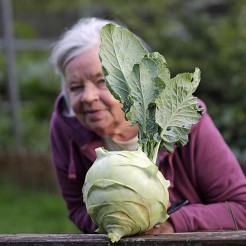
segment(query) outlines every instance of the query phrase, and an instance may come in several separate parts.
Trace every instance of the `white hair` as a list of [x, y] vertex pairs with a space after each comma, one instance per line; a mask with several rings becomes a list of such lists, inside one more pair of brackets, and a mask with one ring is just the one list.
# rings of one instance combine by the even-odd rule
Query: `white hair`
[[100, 42], [100, 32], [102, 27], [109, 23], [113, 22], [93, 17], [91, 18], [83, 18], [81, 19], [61, 36], [61, 38], [54, 44], [50, 59], [54, 67], [56, 72], [62, 76], [64, 68], [68, 61], [83, 52], [87, 50], [95, 44]]

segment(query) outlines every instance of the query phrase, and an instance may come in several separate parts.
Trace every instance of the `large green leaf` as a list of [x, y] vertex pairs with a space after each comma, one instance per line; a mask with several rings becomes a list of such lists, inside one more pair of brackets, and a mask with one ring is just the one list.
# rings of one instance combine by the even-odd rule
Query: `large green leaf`
[[144, 57], [139, 64], [135, 64], [133, 68], [131, 77], [133, 78], [128, 84], [131, 94], [130, 93], [132, 104], [130, 111], [126, 116], [127, 119], [134, 123], [138, 123], [139, 127], [139, 141], [143, 143], [149, 140], [153, 139], [153, 135], [158, 131], [158, 126], [155, 121], [155, 110], [156, 108], [155, 101], [161, 92], [165, 87], [165, 83], [163, 80], [169, 81], [170, 77], [169, 71], [166, 65], [166, 62], [164, 57], [157, 53], [153, 53]]
[[200, 79], [200, 70], [196, 67], [194, 74], [190, 73], [185, 73], [177, 75], [175, 78], [171, 79], [169, 83], [166, 84], [166, 87], [156, 101], [157, 106], [156, 113], [156, 121], [161, 128], [162, 128], [161, 137], [163, 141], [163, 145], [167, 148], [168, 151], [172, 152], [175, 144], [179, 146], [184, 146], [188, 141], [188, 134], [193, 124], [196, 124], [201, 116], [199, 112], [201, 111], [198, 103], [196, 97], [192, 96], [192, 94], [196, 89], [199, 83]]
[[131, 104], [130, 98], [128, 98], [130, 92], [128, 87], [127, 82], [132, 80], [132, 71], [134, 64], [139, 63], [144, 56], [148, 53], [147, 51], [140, 42], [128, 29], [114, 25], [115, 24], [108, 24], [102, 28], [101, 35], [101, 43], [99, 56], [100, 56], [107, 85], [109, 89], [115, 98], [119, 99], [124, 106], [124, 111], [127, 112]]
[[147, 52], [139, 41], [131, 32], [124, 28], [112, 24], [108, 24], [101, 30], [101, 39], [100, 56], [107, 85], [113, 95], [123, 103], [123, 109], [126, 114], [126, 119], [139, 126], [139, 142], [146, 142], [150, 139], [153, 139], [153, 135], [157, 132], [158, 126], [155, 121], [155, 101], [161, 92], [165, 87], [165, 81], [170, 81], [170, 73], [165, 58], [157, 52], [151, 53]]

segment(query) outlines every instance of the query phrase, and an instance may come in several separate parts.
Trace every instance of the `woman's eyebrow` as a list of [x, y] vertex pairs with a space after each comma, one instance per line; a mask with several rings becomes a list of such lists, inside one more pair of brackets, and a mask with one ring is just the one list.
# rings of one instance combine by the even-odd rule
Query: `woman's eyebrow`
[[99, 72], [100, 73], [95, 73], [97, 74], [91, 76], [94, 78], [104, 77], [103, 74], [104, 73]]

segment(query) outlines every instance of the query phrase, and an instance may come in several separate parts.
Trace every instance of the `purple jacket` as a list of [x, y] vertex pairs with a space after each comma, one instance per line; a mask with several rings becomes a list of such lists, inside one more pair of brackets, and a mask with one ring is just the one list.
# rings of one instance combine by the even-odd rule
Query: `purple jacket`
[[[246, 179], [236, 159], [224, 141], [208, 114], [205, 112], [200, 120], [198, 124], [194, 125], [189, 136], [189, 143], [185, 146], [181, 148], [176, 148], [173, 154], [169, 154], [164, 150], [160, 150], [158, 158], [159, 170], [162, 172], [166, 179], [170, 180], [171, 185], [169, 189], [170, 196], [170, 200], [177, 201], [187, 199], [191, 203], [170, 215], [170, 219], [174, 227], [176, 232], [185, 232], [201, 230], [231, 230], [235, 229], [232, 217], [227, 206], [226, 201], [229, 203], [237, 222], [239, 229], [246, 229]], [[82, 188], [86, 173], [96, 159], [95, 148], [103, 145], [99, 136], [87, 130], [79, 123], [75, 117], [65, 117], [61, 113], [65, 105], [64, 98], [60, 95], [57, 99], [51, 121], [51, 136], [52, 158], [60, 190], [66, 203], [69, 214], [69, 218], [77, 225], [79, 229], [85, 233], [93, 233], [96, 228], [88, 215], [82, 199]]]

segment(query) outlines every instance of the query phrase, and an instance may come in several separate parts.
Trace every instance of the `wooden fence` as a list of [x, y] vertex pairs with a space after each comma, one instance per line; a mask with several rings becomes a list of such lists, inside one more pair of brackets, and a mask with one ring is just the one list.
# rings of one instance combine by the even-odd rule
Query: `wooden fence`
[[0, 154], [0, 181], [7, 181], [22, 187], [25, 188], [50, 191], [57, 191], [57, 186], [54, 171], [51, 163], [51, 159], [49, 154], [42, 154], [23, 152], [24, 153], [5, 152]]
[[111, 243], [109, 239], [105, 235], [97, 234], [36, 234], [30, 234], [4, 235], [0, 235], [0, 246], [66, 246], [80, 246], [84, 245], [93, 246], [108, 246], [112, 245], [117, 246], [159, 246], [163, 245], [170, 246], [213, 246], [217, 245], [224, 246], [229, 246], [246, 245], [246, 231], [223, 231], [219, 232], [204, 232], [182, 233], [169, 234], [153, 235], [145, 235], [135, 236], [123, 238], [117, 243]]

